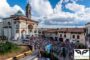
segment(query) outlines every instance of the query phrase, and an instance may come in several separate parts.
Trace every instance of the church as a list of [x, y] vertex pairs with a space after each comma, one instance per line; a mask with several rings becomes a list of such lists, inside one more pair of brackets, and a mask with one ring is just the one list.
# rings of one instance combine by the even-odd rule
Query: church
[[26, 16], [20, 11], [19, 10], [16, 14], [9, 16], [11, 17], [3, 18], [3, 20], [1, 24], [0, 22], [1, 25], [2, 23], [2, 28], [0, 31], [0, 35], [2, 35], [6, 37], [8, 41], [17, 43], [18, 42], [20, 44], [22, 44], [22, 40], [26, 39], [27, 35], [29, 37], [33, 36], [37, 37], [38, 35], [38, 22], [34, 20], [31, 19], [31, 9], [29, 3], [28, 3], [26, 7]]

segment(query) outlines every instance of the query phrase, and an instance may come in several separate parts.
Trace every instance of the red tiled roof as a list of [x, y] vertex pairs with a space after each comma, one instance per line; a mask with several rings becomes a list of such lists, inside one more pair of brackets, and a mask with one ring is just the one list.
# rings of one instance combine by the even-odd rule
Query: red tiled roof
[[28, 17], [23, 16], [19, 16], [14, 19], [16, 20], [22, 20], [29, 21], [33, 22], [38, 23], [38, 22], [31, 19], [26, 18]]
[[56, 32], [69, 32], [67, 33], [76, 32], [74, 33], [80, 32], [84, 32], [85, 28], [63, 28], [59, 29], [49, 29], [42, 32], [53, 32], [51, 33]]
[[29, 21], [33, 22], [38, 23], [38, 22], [31, 19], [29, 19], [25, 16], [17, 16], [11, 15], [10, 17], [6, 18], [3, 19], [10, 19], [11, 18], [15, 20], [20, 20]]
[[42, 31], [45, 32], [50, 32], [50, 33], [58, 31], [55, 29], [49, 29], [47, 30]]

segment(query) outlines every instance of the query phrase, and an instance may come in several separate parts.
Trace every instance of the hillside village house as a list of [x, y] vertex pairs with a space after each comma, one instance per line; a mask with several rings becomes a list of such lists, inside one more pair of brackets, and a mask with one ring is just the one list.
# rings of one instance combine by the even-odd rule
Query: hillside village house
[[33, 20], [29, 19], [25, 16], [23, 14], [21, 11], [19, 11], [14, 15], [9, 16], [11, 17], [5, 18], [3, 20], [3, 30], [2, 28], [3, 32], [3, 35], [9, 38], [7, 39], [10, 40], [14, 40], [15, 42], [15, 40], [20, 43], [23, 39], [25, 39], [27, 35], [32, 36], [33, 35], [34, 36], [38, 36], [38, 30], [37, 25], [38, 27], [38, 22]]
[[43, 31], [43, 32], [46, 38], [47, 37], [53, 37], [55, 39], [56, 37], [59, 41], [59, 39], [63, 39], [64, 41], [68, 39], [68, 40], [73, 41], [77, 40], [78, 41], [81, 43], [85, 44], [85, 34], [84, 30], [86, 29], [83, 28], [63, 28], [59, 29], [48, 29]]

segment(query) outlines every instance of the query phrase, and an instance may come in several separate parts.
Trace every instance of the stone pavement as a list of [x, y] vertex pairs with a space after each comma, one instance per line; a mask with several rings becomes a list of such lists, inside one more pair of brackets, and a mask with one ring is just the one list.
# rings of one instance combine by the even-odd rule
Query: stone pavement
[[33, 59], [37, 58], [38, 50], [35, 50], [32, 55], [27, 56], [19, 60], [35, 60]]
[[[19, 60], [50, 60], [43, 57], [39, 58], [37, 57], [38, 51], [36, 51], [31, 55], [27, 56]], [[70, 59], [68, 56], [64, 59], [63, 57], [59, 57], [59, 60], [72, 60], [74, 59]]]
[[22, 60], [33, 60], [38, 57], [35, 55], [33, 56], [26, 56], [25, 58], [19, 59]]
[[37, 57], [32, 60], [51, 60], [47, 58], [42, 58], [44, 57], [40, 58]]

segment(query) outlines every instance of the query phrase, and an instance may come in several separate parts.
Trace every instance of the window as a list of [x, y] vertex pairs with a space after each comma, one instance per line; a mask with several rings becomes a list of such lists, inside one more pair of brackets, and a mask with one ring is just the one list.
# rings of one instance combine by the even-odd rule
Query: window
[[56, 30], [55, 34], [57, 35], [58, 33]]
[[8, 26], [6, 27], [11, 28], [11, 24], [12, 23], [8, 22]]
[[72, 38], [75, 38], [75, 35], [73, 35]]
[[14, 21], [14, 24], [16, 24], [16, 21]]
[[19, 29], [19, 25], [16, 25], [16, 29]]
[[77, 35], [77, 39], [80, 39], [80, 37], [81, 36]]
[[66, 34], [63, 36], [66, 37]]
[[28, 29], [33, 29], [33, 26], [32, 25], [28, 25]]
[[32, 32], [31, 28], [29, 31]]
[[35, 29], [34, 33], [38, 32], [36, 31]]
[[8, 21], [8, 25], [11, 25], [10, 21], [9, 23]]
[[41, 33], [39, 30], [39, 35]]
[[62, 37], [62, 34], [60, 34], [60, 37]]

